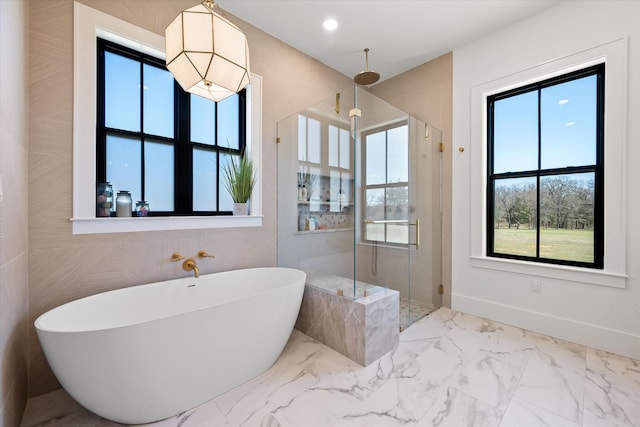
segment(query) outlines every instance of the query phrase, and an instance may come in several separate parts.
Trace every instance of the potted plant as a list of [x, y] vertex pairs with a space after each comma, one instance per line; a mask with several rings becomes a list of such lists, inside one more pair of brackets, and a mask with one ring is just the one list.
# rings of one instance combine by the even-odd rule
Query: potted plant
[[233, 215], [248, 215], [248, 206], [247, 202], [251, 195], [256, 181], [252, 161], [245, 156], [247, 155], [242, 155], [238, 161], [235, 156], [230, 156], [230, 160], [223, 165], [223, 172], [225, 180], [225, 187], [231, 196], [234, 202]]

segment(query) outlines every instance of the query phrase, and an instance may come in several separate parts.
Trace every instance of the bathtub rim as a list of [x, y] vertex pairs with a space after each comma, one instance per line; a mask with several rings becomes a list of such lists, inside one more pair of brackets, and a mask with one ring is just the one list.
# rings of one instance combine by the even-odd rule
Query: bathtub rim
[[162, 284], [168, 286], [169, 283], [176, 286], [186, 285], [195, 279], [190, 276], [143, 284], [129, 286], [96, 293], [94, 294], [72, 300], [54, 307], [41, 314], [34, 320], [33, 325], [37, 332], [55, 333], [58, 334], [69, 334], [90, 333], [103, 331], [116, 330], [137, 325], [141, 325], [163, 319], [167, 319], [180, 316], [192, 312], [198, 312], [236, 301], [240, 301], [260, 295], [271, 293], [283, 288], [296, 285], [298, 280], [302, 279], [302, 287], [304, 287], [306, 282], [306, 273], [302, 270], [293, 268], [277, 267], [254, 267], [210, 273], [199, 276], [203, 278], [221, 274], [228, 274], [239, 271], [276, 270], [286, 270], [300, 273], [301, 277], [289, 283], [263, 291], [247, 294], [233, 300], [220, 303], [216, 303], [202, 307], [183, 311], [178, 311], [169, 315], [163, 316], [152, 316], [145, 320], [107, 327], [78, 329], [72, 330], [64, 330], [47, 327], [42, 327], [43, 320], [51, 313], [61, 310], [73, 304], [79, 304], [83, 301], [100, 297], [106, 294], [112, 294], [116, 292], [126, 291], [133, 288], [150, 287]]

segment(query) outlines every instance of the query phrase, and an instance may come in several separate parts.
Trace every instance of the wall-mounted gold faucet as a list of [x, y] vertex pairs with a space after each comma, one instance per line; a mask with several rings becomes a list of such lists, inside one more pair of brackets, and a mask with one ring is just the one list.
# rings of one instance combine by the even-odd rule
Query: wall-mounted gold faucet
[[210, 255], [204, 250], [200, 250], [197, 255], [198, 255], [199, 258], [216, 258], [214, 257], [216, 256]]
[[193, 271], [194, 275], [194, 279], [199, 277], [199, 270], [196, 263], [194, 259], [188, 258], [190, 259], [186, 259], [183, 263], [182, 266], [185, 271]]

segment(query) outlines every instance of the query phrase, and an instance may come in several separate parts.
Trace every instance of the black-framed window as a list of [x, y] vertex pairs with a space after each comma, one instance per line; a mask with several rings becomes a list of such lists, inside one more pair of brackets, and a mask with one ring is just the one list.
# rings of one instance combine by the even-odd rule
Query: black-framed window
[[363, 132], [362, 136], [364, 151], [363, 173], [364, 177], [364, 211], [365, 221], [363, 229], [363, 237], [365, 241], [378, 242], [394, 245], [407, 245], [409, 241], [408, 230], [409, 208], [409, 149], [408, 126], [407, 122], [401, 122]]
[[150, 215], [162, 216], [231, 214], [233, 202], [223, 183], [222, 167], [233, 156], [241, 156], [246, 146], [246, 95], [244, 90], [237, 94], [217, 103], [183, 91], [166, 67], [163, 60], [102, 39], [98, 39], [97, 82], [96, 176], [96, 182], [111, 182], [115, 194], [121, 190], [130, 191], [134, 202], [145, 199], [150, 205]]
[[487, 192], [487, 256], [602, 269], [604, 256], [604, 64], [600, 64], [493, 95], [487, 98], [488, 161]]

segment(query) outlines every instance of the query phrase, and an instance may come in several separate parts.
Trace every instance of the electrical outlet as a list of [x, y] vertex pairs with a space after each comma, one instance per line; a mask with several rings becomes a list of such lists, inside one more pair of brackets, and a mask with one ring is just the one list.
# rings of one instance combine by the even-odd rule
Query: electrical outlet
[[539, 280], [531, 280], [530, 282], [531, 292], [540, 294], [541, 292], [541, 281]]

